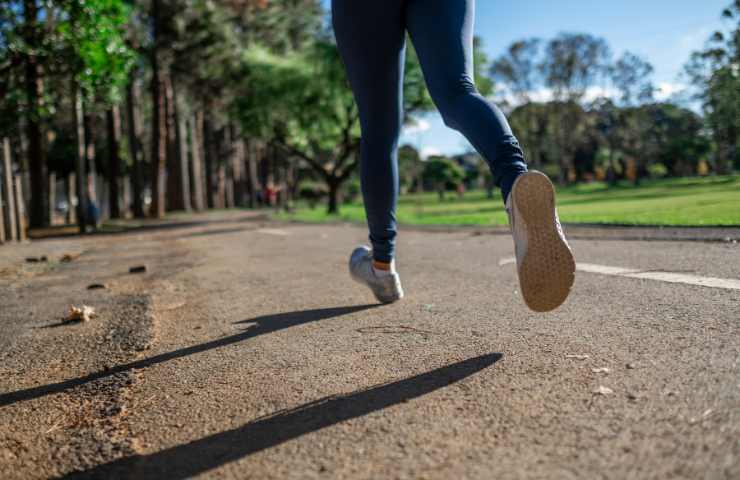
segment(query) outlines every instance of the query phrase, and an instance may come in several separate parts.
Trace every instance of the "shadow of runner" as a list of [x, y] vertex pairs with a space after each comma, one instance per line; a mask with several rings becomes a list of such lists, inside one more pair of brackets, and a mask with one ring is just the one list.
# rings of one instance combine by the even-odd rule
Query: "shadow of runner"
[[351, 419], [363, 416], [424, 395], [464, 379], [490, 366], [502, 358], [502, 354], [494, 353], [469, 359], [402, 380], [377, 386], [347, 395], [330, 396], [292, 409], [286, 410], [261, 418], [235, 429], [222, 432], [148, 455], [129, 457], [98, 466], [86, 471], [72, 473], [60, 478], [79, 479], [108, 478], [155, 478], [182, 479], [194, 476], [228, 463], [305, 435]]
[[131, 370], [144, 368], [175, 359], [203, 352], [233, 344], [265, 334], [308, 323], [332, 318], [380, 306], [378, 303], [365, 305], [338, 307], [289, 312], [258, 317], [235, 323], [253, 323], [256, 324], [237, 334], [221, 338], [208, 342], [180, 349], [121, 365], [115, 366], [107, 370], [93, 373], [86, 376], [68, 380], [57, 383], [44, 385], [17, 391], [0, 394], [0, 407], [23, 401], [61, 392], [87, 383], [119, 373]]

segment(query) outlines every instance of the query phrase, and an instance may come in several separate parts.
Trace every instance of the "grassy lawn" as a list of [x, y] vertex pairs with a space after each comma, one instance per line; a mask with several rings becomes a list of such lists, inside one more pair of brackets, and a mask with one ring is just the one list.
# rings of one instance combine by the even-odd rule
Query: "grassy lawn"
[[[740, 225], [740, 175], [727, 176], [687, 178], [645, 181], [639, 188], [626, 183], [611, 187], [602, 183], [593, 183], [558, 189], [558, 203], [561, 220], [566, 223], [697, 226], [706, 225]], [[472, 191], [466, 193], [462, 201], [451, 191], [442, 203], [434, 193], [403, 195], [399, 201], [398, 219], [401, 224], [418, 225], [505, 225], [507, 221], [498, 190], [492, 199], [487, 199], [483, 191]], [[314, 222], [334, 221], [339, 220], [365, 222], [364, 211], [361, 202], [342, 205], [339, 216], [328, 216], [322, 203], [313, 210], [302, 204], [292, 214], [281, 214], [278, 218]]]

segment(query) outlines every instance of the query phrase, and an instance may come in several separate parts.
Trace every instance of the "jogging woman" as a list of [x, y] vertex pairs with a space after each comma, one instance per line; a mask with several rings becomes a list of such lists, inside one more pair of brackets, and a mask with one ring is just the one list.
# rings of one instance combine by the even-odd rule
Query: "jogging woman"
[[527, 305], [535, 311], [549, 311], [561, 305], [567, 297], [574, 279], [575, 262], [560, 225], [555, 208], [554, 188], [548, 178], [539, 172], [528, 172], [522, 150], [502, 112], [477, 92], [473, 76], [473, 31], [475, 0], [332, 0], [333, 24], [337, 42], [359, 110], [362, 133], [361, 152], [361, 183], [372, 249], [364, 246], [356, 249], [350, 257], [350, 271], [352, 278], [368, 286], [380, 302], [388, 303], [401, 300], [403, 292], [394, 261], [397, 228], [395, 211], [398, 194], [397, 148], [403, 121], [402, 89], [406, 34], [410, 36], [418, 55], [429, 91], [447, 126], [460, 131], [488, 163], [496, 184], [501, 189], [514, 239], [521, 290]]

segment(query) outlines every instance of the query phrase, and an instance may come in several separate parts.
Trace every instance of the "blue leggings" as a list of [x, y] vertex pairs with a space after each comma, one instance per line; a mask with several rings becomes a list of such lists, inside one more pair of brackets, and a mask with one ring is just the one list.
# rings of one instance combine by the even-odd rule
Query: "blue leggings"
[[417, 52], [429, 91], [446, 125], [461, 132], [489, 164], [496, 184], [506, 199], [516, 178], [526, 170], [523, 153], [502, 112], [478, 93], [473, 81], [473, 44], [474, 0], [332, 0], [332, 13], [335, 36], [359, 110], [362, 134], [361, 151], [361, 183], [374, 259], [383, 262], [390, 262], [394, 257], [396, 230], [395, 210], [398, 194], [397, 148], [403, 121], [403, 74], [406, 32], [408, 32]]

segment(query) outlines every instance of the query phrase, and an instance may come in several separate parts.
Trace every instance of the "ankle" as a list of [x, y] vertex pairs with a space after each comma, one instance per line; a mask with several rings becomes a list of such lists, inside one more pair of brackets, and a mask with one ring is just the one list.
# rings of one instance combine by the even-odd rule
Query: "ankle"
[[373, 266], [376, 270], [391, 271], [392, 266], [392, 262], [382, 262], [377, 260], [373, 260]]
[[395, 264], [393, 261], [389, 262], [382, 262], [377, 260], [373, 260], [372, 267], [375, 274], [379, 276], [385, 276], [392, 275], [395, 271]]

